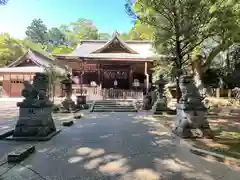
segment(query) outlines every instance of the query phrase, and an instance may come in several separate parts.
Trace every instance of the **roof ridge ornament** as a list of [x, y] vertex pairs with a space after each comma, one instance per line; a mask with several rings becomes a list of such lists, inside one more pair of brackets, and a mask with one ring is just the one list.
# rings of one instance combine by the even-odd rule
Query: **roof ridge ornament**
[[115, 36], [119, 37], [120, 33], [119, 35], [118, 31], [116, 31], [113, 33], [113, 37], [117, 37]]

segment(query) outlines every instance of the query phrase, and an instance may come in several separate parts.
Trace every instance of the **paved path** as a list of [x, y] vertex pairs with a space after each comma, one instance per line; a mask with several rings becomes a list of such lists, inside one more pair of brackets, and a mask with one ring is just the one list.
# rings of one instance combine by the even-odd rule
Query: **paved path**
[[[180, 139], [173, 136], [160, 124], [156, 122], [148, 121], [142, 118], [148, 114], [142, 113], [91, 113], [77, 122], [74, 126], [65, 129], [50, 141], [36, 144], [37, 152], [18, 165], [10, 165], [4, 164], [4, 158], [1, 159], [3, 165], [0, 168], [1, 180], [96, 180], [100, 179], [113, 180], [117, 179], [122, 180], [218, 180], [238, 180], [240, 172], [236, 172], [224, 165], [217, 162], [210, 162], [198, 156], [191, 154], [184, 144], [181, 143]], [[8, 151], [24, 143], [16, 142], [10, 142], [0, 141], [0, 147]]]

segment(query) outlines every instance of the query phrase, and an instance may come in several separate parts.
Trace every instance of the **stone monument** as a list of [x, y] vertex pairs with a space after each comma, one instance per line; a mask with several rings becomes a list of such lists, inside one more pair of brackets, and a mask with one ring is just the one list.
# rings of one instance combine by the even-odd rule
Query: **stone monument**
[[164, 96], [164, 89], [165, 81], [162, 76], [161, 74], [159, 77], [159, 79], [157, 83], [158, 88], [157, 88], [158, 90], [157, 95], [157, 99], [153, 106], [153, 114], [162, 114], [165, 110], [166, 112], [167, 107], [166, 106], [166, 98]]
[[49, 100], [48, 93], [49, 80], [47, 75], [43, 73], [36, 73], [33, 80], [33, 85], [26, 81], [24, 83], [24, 88], [22, 91], [22, 95], [25, 99], [21, 102], [18, 102], [17, 105], [20, 108], [19, 119], [16, 125], [15, 129], [13, 133], [12, 139], [29, 140], [47, 140], [57, 133], [55, 125], [52, 116], [52, 111], [53, 103]]
[[68, 111], [66, 112], [71, 112], [71, 111], [76, 109], [76, 107], [75, 103], [72, 99], [71, 96], [72, 98], [72, 82], [73, 82], [71, 78], [71, 76], [72, 75], [68, 74], [66, 79], [65, 79], [61, 82], [63, 86], [62, 88], [65, 92], [65, 98], [63, 102], [62, 103], [63, 108], [66, 110]]
[[179, 102], [178, 102], [176, 106], [177, 110], [177, 117], [175, 123], [175, 127], [174, 132], [181, 137], [185, 138], [189, 138], [196, 137], [193, 133], [193, 130], [196, 130], [198, 135], [197, 136], [199, 137], [213, 138], [213, 134], [211, 130], [208, 122], [205, 116], [206, 110], [207, 110], [202, 101], [203, 99], [200, 95], [198, 90], [193, 81], [192, 76], [185, 75], [180, 78], [180, 89], [182, 93], [182, 95]]

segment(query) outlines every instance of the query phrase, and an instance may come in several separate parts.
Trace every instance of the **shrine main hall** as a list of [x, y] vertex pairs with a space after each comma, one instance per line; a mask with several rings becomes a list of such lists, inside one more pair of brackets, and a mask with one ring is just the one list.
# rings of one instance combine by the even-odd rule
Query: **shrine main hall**
[[[94, 91], [113, 89], [116, 89], [124, 91], [129, 91], [134, 90], [143, 91], [151, 88], [153, 67], [153, 60], [156, 55], [154, 52], [151, 41], [130, 40], [126, 41], [122, 40], [116, 32], [110, 40], [82, 40], [73, 52], [68, 54], [58, 54], [53, 56], [57, 59], [55, 61], [51, 60], [45, 56], [30, 50], [26, 56], [20, 60], [19, 59], [14, 62], [8, 67], [4, 68], [0, 68], [0, 73], [3, 91], [3, 96], [13, 97], [17, 97], [21, 96], [21, 90], [23, 87], [23, 81], [31, 79], [34, 73], [38, 72], [42, 72], [44, 67], [54, 65], [60, 71], [64, 71], [65, 66], [72, 75], [74, 93], [78, 94], [81, 88], [81, 94], [84, 88], [87, 92], [94, 87]], [[56, 95], [61, 97], [61, 92], [58, 87]]]

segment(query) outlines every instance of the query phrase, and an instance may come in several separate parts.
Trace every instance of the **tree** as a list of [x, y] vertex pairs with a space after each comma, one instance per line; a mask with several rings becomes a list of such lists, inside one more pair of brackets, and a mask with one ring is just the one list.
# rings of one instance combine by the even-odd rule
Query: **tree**
[[5, 66], [9, 64], [13, 61], [18, 59], [18, 58], [24, 54], [25, 50], [21, 43], [22, 42], [11, 37], [10, 36], [8, 33], [4, 33], [0, 35], [0, 66]]
[[75, 48], [75, 46], [67, 46], [61, 45], [63, 46], [56, 46], [52, 49], [51, 53], [54, 54], [67, 54], [73, 52]]
[[60, 84], [60, 80], [66, 75], [64, 74], [60, 74], [54, 66], [55, 65], [50, 65], [49, 67], [45, 67], [45, 71], [49, 78], [49, 96], [52, 100], [54, 103], [55, 97], [56, 85], [59, 84]]
[[31, 23], [31, 25], [27, 27], [27, 29], [25, 33], [26, 33], [28, 39], [36, 43], [45, 44], [47, 44], [48, 43], [47, 28], [46, 26], [41, 19], [34, 19]]
[[65, 35], [60, 29], [55, 27], [56, 28], [50, 28], [52, 29], [48, 30], [48, 33], [49, 43], [53, 45], [64, 45], [66, 44], [66, 40]]
[[98, 39], [101, 40], [109, 40], [111, 37], [111, 35], [107, 33], [99, 33], [98, 35]]
[[148, 24], [143, 24], [139, 21], [136, 21], [136, 22], [133, 28], [129, 31], [128, 36], [129, 40], [151, 40], [153, 37], [154, 29], [147, 25]]
[[47, 57], [53, 60], [54, 60], [54, 59], [48, 51], [49, 48], [48, 45], [46, 45], [38, 43], [33, 42], [30, 40], [22, 40], [21, 43], [24, 47], [27, 52], [27, 48], [28, 50], [29, 48], [35, 51], [40, 53], [41, 54], [42, 54]]
[[120, 34], [120, 37], [125, 40], [152, 40], [154, 32], [154, 29], [149, 26], [145, 24], [143, 24], [139, 21], [136, 21], [134, 25], [130, 30], [128, 33], [124, 33]]
[[80, 41], [81, 40], [85, 39], [86, 40], [95, 40], [99, 39], [99, 36], [98, 31], [95, 25], [92, 21], [88, 19], [81, 18], [74, 22], [70, 23], [70, 25], [61, 25], [59, 29], [64, 33], [67, 43], [70, 46], [76, 46]]
[[[179, 77], [183, 72], [184, 67], [191, 64], [191, 59], [195, 54], [198, 58], [199, 52], [198, 50], [206, 39], [217, 37], [220, 35], [219, 28], [223, 28], [225, 20], [223, 14], [227, 13], [229, 16], [228, 20], [235, 21], [235, 15], [232, 10], [239, 1], [235, 0], [231, 1], [231, 3], [225, 2], [223, 4], [222, 0], [150, 0], [152, 1], [144, 0], [139, 0], [133, 1], [129, 0], [126, 6], [127, 12], [142, 23], [150, 25], [155, 30], [153, 40], [154, 47], [159, 54], [163, 53], [171, 57], [171, 59], [175, 68], [176, 80], [177, 84], [179, 84]], [[224, 32], [230, 29], [228, 27], [224, 28]], [[180, 96], [179, 89], [178, 89], [178, 100]], [[227, 40], [231, 35], [227, 36], [225, 35]], [[228, 26], [230, 26], [231, 22], [228, 22]], [[213, 52], [208, 55], [212, 56]], [[216, 51], [214, 48], [212, 51]]]

